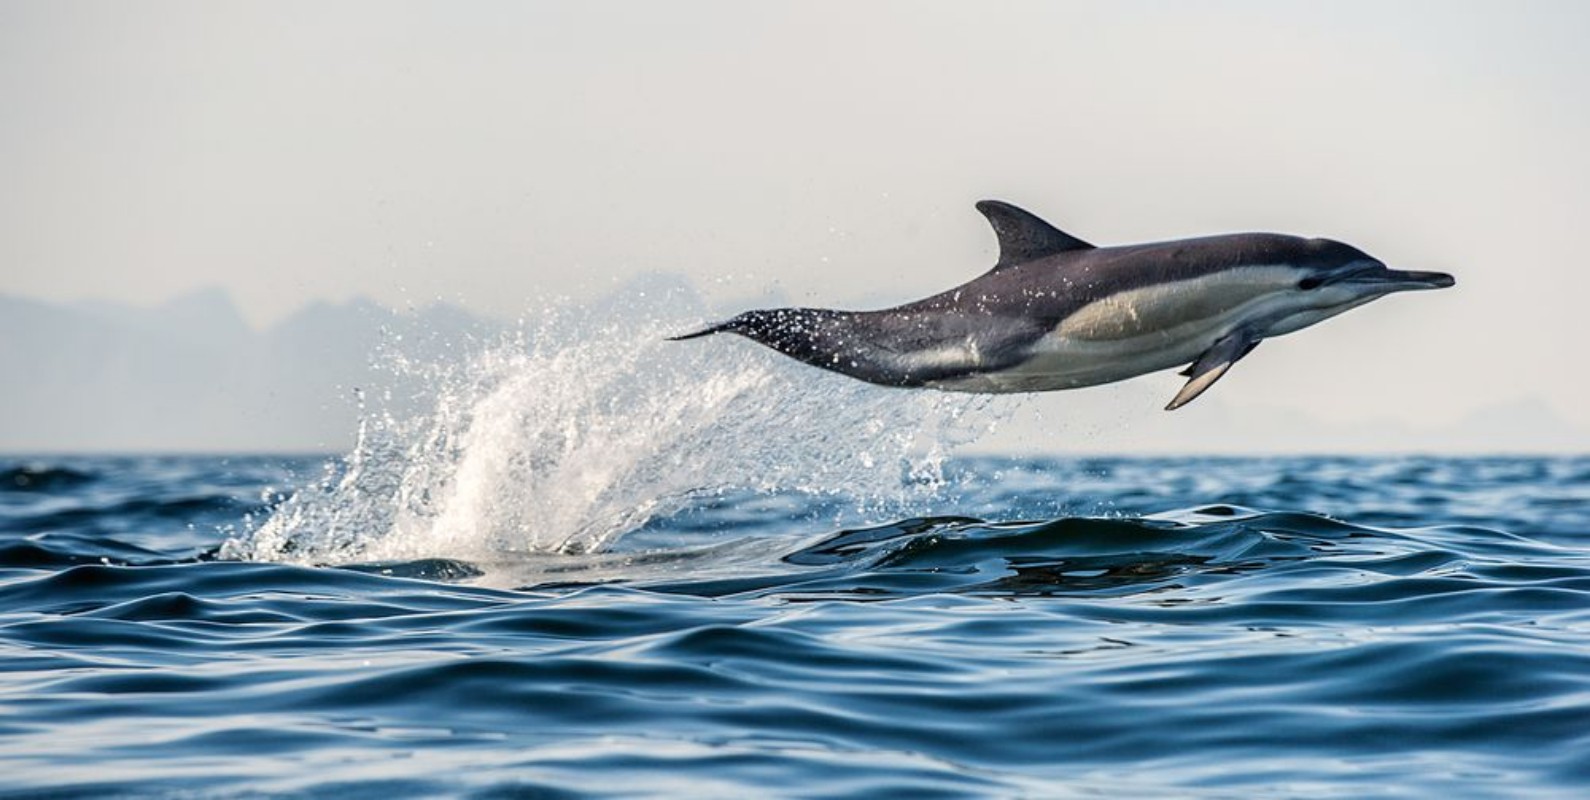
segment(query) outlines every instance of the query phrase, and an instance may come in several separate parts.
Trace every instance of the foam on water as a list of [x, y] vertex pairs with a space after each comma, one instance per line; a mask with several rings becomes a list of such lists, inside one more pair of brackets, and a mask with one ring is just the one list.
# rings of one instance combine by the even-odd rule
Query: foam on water
[[[842, 496], [849, 512], [884, 517], [905, 512], [943, 487], [941, 466], [948, 450], [989, 430], [996, 422], [985, 399], [963, 395], [878, 388], [798, 364], [732, 336], [677, 344], [663, 340], [701, 321], [701, 313], [605, 313], [567, 307], [543, 314], [537, 328], [520, 330], [453, 363], [416, 364], [395, 353], [386, 358], [396, 372], [424, 377], [433, 394], [427, 413], [405, 415], [388, 409], [364, 413], [356, 447], [319, 482], [279, 504], [262, 523], [224, 545], [222, 557], [312, 563], [342, 563], [440, 557], [493, 562], [521, 554], [598, 551], [648, 521], [732, 490]], [[636, 297], [629, 307], [680, 307], [679, 298]]]

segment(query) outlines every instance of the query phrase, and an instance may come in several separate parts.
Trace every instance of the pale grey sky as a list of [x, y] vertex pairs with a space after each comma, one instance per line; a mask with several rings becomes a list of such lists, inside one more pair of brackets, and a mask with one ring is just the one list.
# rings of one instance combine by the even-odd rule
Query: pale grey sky
[[311, 300], [367, 295], [392, 306], [441, 298], [510, 318], [540, 307], [548, 295], [592, 296], [640, 273], [683, 272], [722, 304], [779, 290], [802, 305], [873, 305], [927, 295], [974, 276], [992, 262], [993, 238], [971, 204], [984, 196], [1009, 199], [1094, 243], [1117, 243], [1237, 230], [1272, 230], [1345, 239], [1399, 267], [1455, 272], [1457, 290], [1392, 298], [1268, 345], [1221, 384], [1231, 408], [1295, 409], [1334, 423], [1379, 418], [1451, 423], [1482, 407], [1537, 397], [1575, 424], [1590, 425], [1584, 350], [1590, 342], [1590, 273], [1579, 244], [1590, 199], [1590, 4], [1574, 2], [621, 3], [419, 2], [8, 2], [0, 2], [0, 293], [52, 300], [107, 298], [151, 304], [207, 284], [227, 288], [257, 324], [272, 321]]

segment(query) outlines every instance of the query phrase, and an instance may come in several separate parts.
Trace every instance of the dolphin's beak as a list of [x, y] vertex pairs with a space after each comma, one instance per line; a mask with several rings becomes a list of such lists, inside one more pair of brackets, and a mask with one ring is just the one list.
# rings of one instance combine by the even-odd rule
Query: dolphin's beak
[[1360, 286], [1384, 293], [1403, 291], [1448, 288], [1455, 285], [1455, 277], [1447, 273], [1428, 271], [1409, 271], [1386, 269], [1369, 269], [1350, 272], [1327, 282]]
[[1388, 275], [1384, 276], [1388, 281], [1410, 285], [1410, 288], [1437, 289], [1454, 287], [1455, 283], [1455, 277], [1447, 273], [1431, 271], [1411, 271], [1387, 270]]

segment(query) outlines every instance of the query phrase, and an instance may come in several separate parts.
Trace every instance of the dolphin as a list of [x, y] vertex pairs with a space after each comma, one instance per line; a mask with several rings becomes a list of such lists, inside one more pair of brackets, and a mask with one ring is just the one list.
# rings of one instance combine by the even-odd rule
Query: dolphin
[[1334, 240], [1269, 233], [1244, 233], [1098, 248], [1009, 203], [987, 199], [976, 204], [998, 236], [999, 258], [993, 269], [956, 288], [911, 303], [875, 311], [792, 308], [754, 310], [671, 340], [691, 339], [717, 333], [736, 333], [808, 364], [879, 385], [988, 393], [1037, 392], [1100, 385], [1182, 365], [1187, 382], [1165, 408], [1174, 411], [1202, 394], [1263, 339], [1294, 332], [1391, 293], [1452, 287], [1456, 279], [1447, 273], [1394, 270], [1356, 247]]

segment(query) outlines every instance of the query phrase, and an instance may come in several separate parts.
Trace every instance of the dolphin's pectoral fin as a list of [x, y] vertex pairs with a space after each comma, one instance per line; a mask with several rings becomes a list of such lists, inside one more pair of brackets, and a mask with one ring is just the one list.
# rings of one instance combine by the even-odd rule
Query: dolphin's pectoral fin
[[[1231, 359], [1230, 363], [1234, 363], [1244, 357], [1258, 345], [1259, 339], [1250, 339], [1246, 346], [1235, 358]], [[1203, 362], [1203, 355], [1199, 360], [1192, 363], [1176, 374], [1183, 377], [1193, 377], [1199, 364]]]
[[1179, 374], [1190, 377], [1187, 382], [1166, 407], [1167, 411], [1176, 409], [1187, 404], [1204, 392], [1229, 370], [1231, 366], [1254, 349], [1261, 340], [1240, 329], [1219, 340], [1186, 369]]
[[1035, 215], [1013, 205], [995, 200], [984, 200], [976, 204], [976, 209], [986, 217], [994, 229], [1000, 249], [1000, 258], [993, 271], [1068, 251], [1094, 249], [1093, 245], [1059, 230]]

